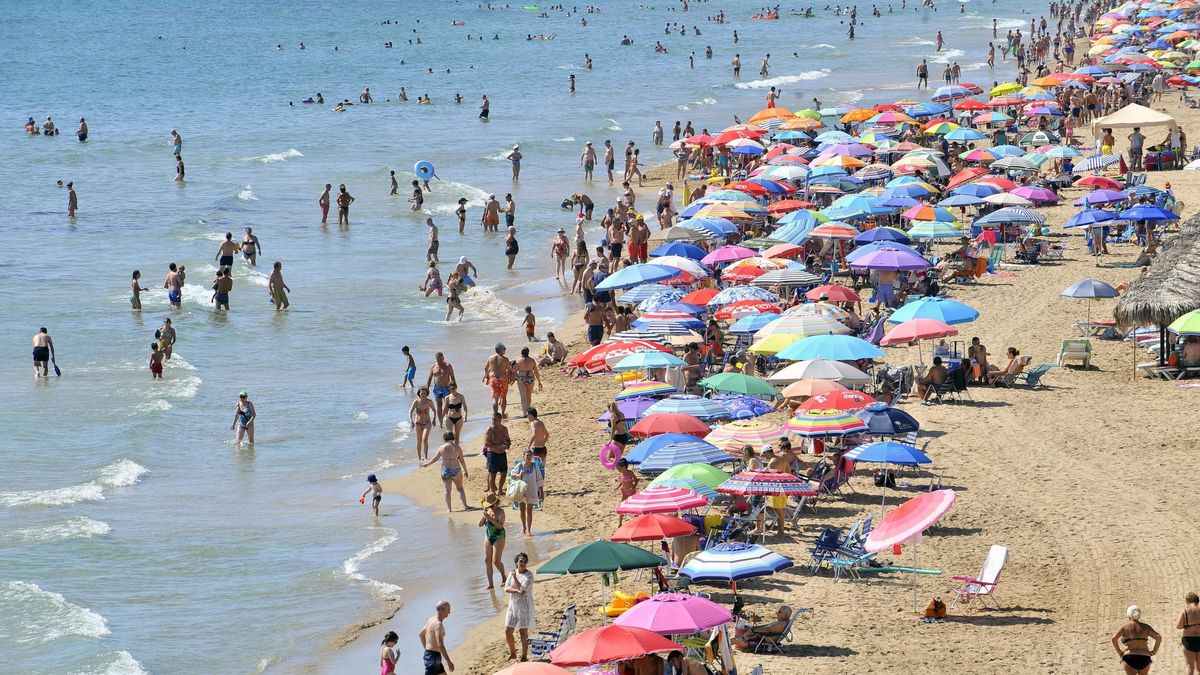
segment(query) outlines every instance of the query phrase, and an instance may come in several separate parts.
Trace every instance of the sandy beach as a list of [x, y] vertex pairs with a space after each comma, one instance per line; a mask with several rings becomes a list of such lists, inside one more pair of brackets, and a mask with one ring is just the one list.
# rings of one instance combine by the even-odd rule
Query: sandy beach
[[[1191, 544], [1198, 522], [1193, 506], [1194, 430], [1181, 421], [1195, 405], [1195, 391], [1135, 375], [1134, 362], [1147, 360], [1124, 341], [1094, 341], [1092, 369], [1053, 368], [1038, 389], [972, 387], [973, 403], [904, 407], [917, 418], [943, 484], [960, 492], [959, 503], [919, 548], [919, 567], [942, 570], [943, 575], [917, 577], [919, 610], [934, 596], [950, 599], [955, 584], [950, 575], [975, 575], [991, 544], [1007, 545], [1011, 554], [997, 594], [1001, 610], [955, 611], [944, 624], [917, 623], [909, 576], [893, 573], [851, 582], [811, 575], [801, 566], [739, 585], [750, 610], [767, 615], [778, 602], [814, 610], [797, 623], [795, 644], [786, 656], [737, 655], [738, 666], [763, 664], [767, 672], [1012, 672], [1085, 673], [1111, 671], [1120, 667], [1108, 641], [1130, 603], [1142, 606], [1144, 619], [1169, 637], [1184, 594], [1193, 588], [1200, 564]], [[1084, 189], [1064, 190], [1062, 205], [1044, 210], [1053, 240], [1068, 247], [1065, 260], [1033, 265], [1008, 264], [972, 285], [952, 285], [945, 294], [979, 309], [981, 317], [961, 330], [958, 340], [979, 336], [994, 355], [1013, 345], [1036, 364], [1054, 362], [1061, 340], [1078, 336], [1073, 325], [1085, 315], [1084, 301], [1060, 297], [1063, 288], [1088, 277], [1119, 285], [1138, 272], [1111, 265], [1135, 259], [1137, 245], [1113, 245], [1101, 265], [1087, 253], [1082, 234], [1060, 228], [1075, 209], [1069, 205]], [[546, 502], [534, 529], [577, 543], [608, 537], [617, 525], [615, 479], [595, 458], [606, 432], [595, 420], [618, 387], [607, 374], [578, 381], [544, 369], [545, 391], [534, 399], [553, 436], [547, 464]], [[858, 516], [880, 511], [880, 490], [872, 485], [869, 469], [860, 468], [845, 499], [826, 500], [803, 519], [803, 531], [765, 540], [768, 547], [799, 562], [807, 559], [810, 542], [825, 526], [846, 526]], [[538, 626], [552, 628], [561, 607], [577, 603], [581, 628], [600, 624], [601, 593], [594, 579], [542, 577], [537, 584]], [[501, 616], [475, 629], [454, 652], [460, 668], [471, 674], [491, 674], [506, 663]], [[1150, 172], [1149, 185], [1170, 184], [1191, 218], [1200, 199], [1200, 174], [1188, 171]], [[441, 486], [432, 467], [386, 485], [431, 505], [441, 506]], [[1160, 105], [1187, 130], [1200, 129], [1200, 114], [1168, 95]], [[1172, 672], [1182, 660], [1178, 641], [1167, 637], [1158, 658]], [[472, 457], [468, 495], [483, 494], [482, 458]], [[572, 354], [586, 347], [578, 320], [563, 328]], [[888, 349], [888, 363], [917, 363], [917, 348]], [[674, 168], [657, 167], [639, 194], [655, 191]], [[648, 579], [629, 574], [619, 587], [626, 591], [651, 591]], [[528, 435], [521, 420], [512, 422], [514, 448], [523, 447]], [[1114, 301], [1094, 301], [1093, 317], [1111, 316]], [[729, 589], [706, 586], [715, 601], [731, 603]], [[907, 494], [903, 487], [886, 495], [892, 505]], [[521, 550], [520, 538], [512, 537], [505, 554]], [[466, 522], [479, 519], [475, 511], [454, 516]], [[909, 547], [894, 562], [911, 565]]]

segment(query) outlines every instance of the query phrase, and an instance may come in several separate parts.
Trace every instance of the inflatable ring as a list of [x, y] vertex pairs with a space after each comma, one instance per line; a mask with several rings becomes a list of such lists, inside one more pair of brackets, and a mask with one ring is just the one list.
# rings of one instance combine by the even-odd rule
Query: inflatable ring
[[615, 470], [617, 462], [621, 459], [622, 455], [621, 448], [615, 443], [610, 441], [601, 448], [599, 458], [602, 465], [605, 469], [611, 470]]
[[424, 180], [428, 180], [434, 177], [435, 173], [433, 164], [427, 161], [419, 161], [414, 166], [414, 173], [418, 179]]

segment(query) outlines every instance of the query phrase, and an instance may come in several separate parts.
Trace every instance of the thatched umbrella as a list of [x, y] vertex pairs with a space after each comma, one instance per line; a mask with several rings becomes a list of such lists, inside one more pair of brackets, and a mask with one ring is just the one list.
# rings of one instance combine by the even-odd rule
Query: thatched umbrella
[[1119, 326], [1125, 329], [1153, 325], [1158, 326], [1160, 333], [1160, 366], [1166, 359], [1166, 326], [1185, 313], [1200, 308], [1200, 215], [1195, 215], [1182, 224], [1178, 235], [1164, 241], [1157, 256], [1143, 274], [1131, 282], [1127, 290], [1114, 309], [1114, 316]]

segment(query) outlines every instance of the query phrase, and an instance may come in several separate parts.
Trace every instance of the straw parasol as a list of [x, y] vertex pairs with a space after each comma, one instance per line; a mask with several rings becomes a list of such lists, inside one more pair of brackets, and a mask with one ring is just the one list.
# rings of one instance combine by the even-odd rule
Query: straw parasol
[[1114, 316], [1119, 326], [1126, 329], [1141, 326], [1155, 326], [1159, 328], [1160, 346], [1159, 355], [1160, 365], [1166, 357], [1166, 326], [1182, 315], [1200, 308], [1200, 216], [1193, 216], [1181, 225], [1179, 234], [1165, 241], [1150, 266], [1143, 274], [1132, 281], [1114, 310]]

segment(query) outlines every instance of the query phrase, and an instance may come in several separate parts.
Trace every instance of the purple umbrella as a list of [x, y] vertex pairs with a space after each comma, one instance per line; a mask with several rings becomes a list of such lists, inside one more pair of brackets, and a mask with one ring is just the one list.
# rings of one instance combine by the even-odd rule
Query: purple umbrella
[[[635, 397], [617, 402], [619, 411], [624, 415], [626, 419], [640, 419], [645, 415], [648, 408], [657, 403], [659, 399], [648, 397]], [[602, 423], [607, 422], [611, 416], [610, 412], [606, 412], [596, 420]]]
[[700, 260], [708, 265], [732, 262], [743, 259], [760, 255], [755, 251], [745, 247], [733, 245], [727, 245], [719, 248], [710, 253]]
[[868, 157], [872, 155], [873, 151], [864, 145], [859, 143], [847, 142], [842, 142], [833, 144], [820, 150], [820, 155], [836, 155], [854, 157]]
[[1074, 202], [1074, 206], [1089, 206], [1109, 204], [1123, 202], [1130, 198], [1123, 192], [1110, 189], [1097, 189], [1081, 197]]
[[915, 270], [924, 270], [931, 266], [927, 260], [918, 254], [910, 250], [884, 245], [857, 258], [850, 262], [851, 266], [857, 268], [904, 271]]
[[1021, 186], [1011, 191], [1012, 194], [1020, 196], [1034, 202], [1055, 203], [1059, 202], [1059, 196], [1049, 189], [1030, 186]]

